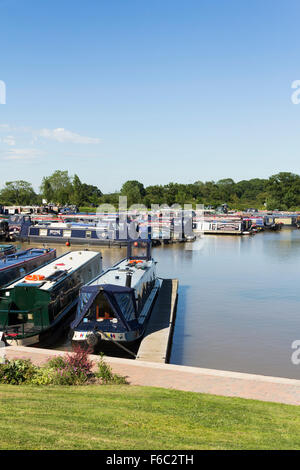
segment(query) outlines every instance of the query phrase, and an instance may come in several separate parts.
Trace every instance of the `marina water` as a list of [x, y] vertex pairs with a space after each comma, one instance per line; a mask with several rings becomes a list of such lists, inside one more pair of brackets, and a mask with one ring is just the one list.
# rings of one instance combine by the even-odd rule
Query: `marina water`
[[[209, 235], [194, 243], [164, 245], [153, 249], [153, 256], [158, 263], [157, 268], [158, 275], [163, 278], [179, 278], [179, 287], [177, 314], [170, 362], [176, 364], [300, 379], [300, 365], [294, 365], [291, 360], [293, 350], [291, 346], [294, 340], [300, 340], [300, 230], [286, 228], [278, 232], [266, 232], [251, 236], [215, 236]], [[102, 252], [104, 268], [109, 267], [125, 255], [125, 248], [96, 248]], [[71, 249], [61, 245], [56, 245], [58, 255]], [[78, 245], [70, 248], [76, 250]]]

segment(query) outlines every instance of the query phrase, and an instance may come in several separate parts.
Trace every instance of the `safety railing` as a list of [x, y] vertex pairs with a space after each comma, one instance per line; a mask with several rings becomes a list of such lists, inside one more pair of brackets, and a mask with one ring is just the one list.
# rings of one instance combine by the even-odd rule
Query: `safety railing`
[[[0, 310], [0, 318], [2, 313], [6, 314], [5, 318], [3, 322], [0, 321], [0, 330], [4, 332], [5, 335], [16, 339], [25, 337], [37, 333], [41, 332], [45, 327], [42, 312], [42, 307], [38, 307], [34, 312], [31, 310], [18, 310], [12, 309], [4, 310]], [[23, 317], [24, 321], [21, 321], [14, 324], [10, 324], [9, 320], [11, 319], [10, 316], [15, 314]], [[33, 321], [28, 321], [28, 315], [33, 315]], [[38, 321], [39, 319], [39, 323], [37, 326]]]

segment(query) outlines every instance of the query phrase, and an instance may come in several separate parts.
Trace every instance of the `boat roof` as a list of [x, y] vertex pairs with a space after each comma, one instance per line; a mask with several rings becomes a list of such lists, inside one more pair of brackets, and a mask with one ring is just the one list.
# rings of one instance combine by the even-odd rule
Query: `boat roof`
[[9, 267], [16, 265], [45, 254], [50, 251], [54, 251], [54, 249], [39, 248], [33, 248], [27, 250], [19, 251], [13, 254], [8, 255], [1, 259], [0, 260], [0, 271], [7, 269]]
[[147, 261], [146, 260], [142, 260], [135, 265], [126, 258], [122, 260], [111, 268], [110, 268], [102, 273], [96, 278], [86, 285], [90, 286], [111, 285], [123, 287], [126, 286], [126, 277], [128, 272], [132, 274], [131, 283], [131, 288], [133, 288], [137, 285], [149, 268], [153, 266], [154, 262], [152, 259]]
[[10, 245], [6, 244], [8, 245], [0, 245], [0, 252], [7, 251], [5, 250], [12, 249], [14, 245]]
[[[64, 273], [70, 274], [78, 269], [86, 263], [98, 256], [101, 257], [101, 252], [85, 251], [77, 251], [69, 252], [56, 259], [44, 266], [34, 271], [31, 275], [42, 276], [45, 278], [38, 281], [26, 280], [26, 276], [22, 277], [22, 278], [6, 287], [6, 290], [16, 287], [18, 285], [35, 285], [43, 290], [49, 290], [60, 280]], [[60, 272], [62, 276], [54, 276]], [[55, 277], [52, 279], [47, 279], [51, 276]]]

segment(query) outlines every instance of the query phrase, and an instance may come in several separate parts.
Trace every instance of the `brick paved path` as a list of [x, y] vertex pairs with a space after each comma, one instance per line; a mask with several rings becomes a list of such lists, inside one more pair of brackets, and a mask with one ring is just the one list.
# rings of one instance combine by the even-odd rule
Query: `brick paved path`
[[[168, 364], [162, 364], [109, 357], [104, 360], [111, 365], [113, 372], [126, 376], [130, 384], [160, 387], [234, 397], [238, 397], [290, 404], [300, 405], [300, 380], [264, 376], [183, 366]], [[48, 358], [60, 354], [67, 354], [63, 351], [59, 351], [17, 346], [11, 346], [6, 349], [6, 358], [29, 358], [37, 365], [44, 363]], [[90, 356], [96, 360], [98, 356]]]

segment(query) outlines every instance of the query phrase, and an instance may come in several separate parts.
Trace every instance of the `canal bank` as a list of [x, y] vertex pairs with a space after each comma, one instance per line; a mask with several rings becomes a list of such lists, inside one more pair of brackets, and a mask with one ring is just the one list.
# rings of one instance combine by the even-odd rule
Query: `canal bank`
[[[105, 362], [111, 366], [113, 372], [125, 376], [131, 385], [136, 385], [157, 387], [217, 395], [229, 397], [236, 397], [295, 405], [300, 405], [300, 380], [241, 373], [168, 364], [164, 364], [109, 357], [105, 357]], [[49, 358], [59, 355], [67, 355], [66, 351], [48, 350], [30, 347], [10, 346], [5, 349], [6, 359], [20, 358], [31, 359], [35, 365], [43, 365]], [[91, 355], [93, 362], [99, 360], [99, 356]]]

